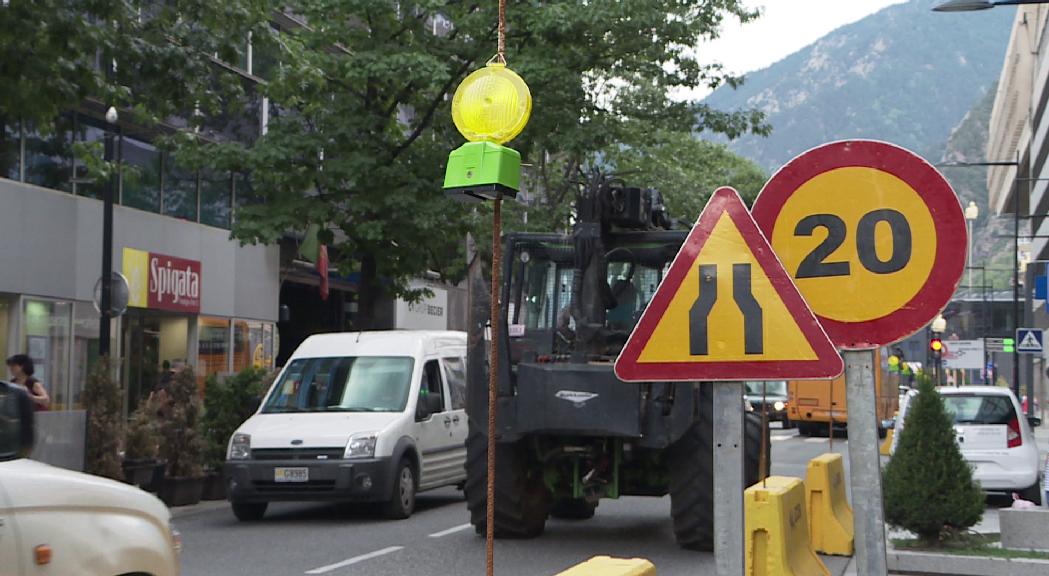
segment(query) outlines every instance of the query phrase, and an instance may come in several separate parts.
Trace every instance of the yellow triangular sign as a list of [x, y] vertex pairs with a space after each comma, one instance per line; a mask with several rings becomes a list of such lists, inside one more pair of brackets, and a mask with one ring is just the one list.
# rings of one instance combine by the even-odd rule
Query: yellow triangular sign
[[715, 191], [666, 274], [616, 362], [615, 372], [624, 381], [755, 380], [797, 378], [832, 378], [842, 373], [842, 360], [745, 207], [737, 192], [729, 187]]

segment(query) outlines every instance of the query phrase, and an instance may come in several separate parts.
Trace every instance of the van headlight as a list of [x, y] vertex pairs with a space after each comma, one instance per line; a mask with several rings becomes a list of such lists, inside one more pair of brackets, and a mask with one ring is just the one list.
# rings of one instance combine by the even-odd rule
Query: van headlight
[[242, 460], [249, 459], [251, 455], [250, 438], [250, 434], [237, 433], [232, 437], [228, 454], [228, 460]]
[[782, 411], [786, 406], [784, 402], [780, 401], [776, 401], [773, 406], [776, 411]]
[[377, 436], [373, 433], [365, 433], [352, 436], [346, 446], [343, 459], [370, 458], [374, 458]]

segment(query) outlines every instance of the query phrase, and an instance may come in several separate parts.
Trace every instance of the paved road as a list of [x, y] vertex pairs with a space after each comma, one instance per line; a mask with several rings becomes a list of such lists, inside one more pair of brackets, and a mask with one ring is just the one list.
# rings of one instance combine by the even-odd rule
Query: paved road
[[[176, 512], [176, 523], [184, 538], [183, 568], [185, 576], [254, 576], [320, 574], [336, 576], [455, 575], [482, 574], [484, 567], [484, 540], [473, 533], [461, 493], [449, 488], [419, 495], [417, 512], [407, 521], [383, 520], [375, 510], [343, 510], [320, 504], [273, 504], [262, 523], [238, 524], [225, 504], [214, 503]], [[602, 501], [593, 520], [574, 522], [551, 519], [541, 539], [496, 542], [497, 573], [501, 576], [548, 576], [597, 554], [646, 557], [654, 562], [661, 576], [714, 574], [713, 555], [682, 550], [673, 543], [669, 498], [626, 498]], [[804, 475], [806, 460], [826, 451], [827, 439], [805, 439], [790, 431], [773, 430], [773, 474]], [[845, 567], [844, 559], [828, 559], [828, 566], [838, 575]], [[834, 451], [847, 451], [847, 441], [836, 439]]]

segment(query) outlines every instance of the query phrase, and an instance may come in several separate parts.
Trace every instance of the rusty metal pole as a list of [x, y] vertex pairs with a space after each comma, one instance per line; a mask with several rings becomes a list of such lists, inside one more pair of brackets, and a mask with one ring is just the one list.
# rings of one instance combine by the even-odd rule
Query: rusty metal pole
[[501, 318], [501, 267], [502, 263], [501, 244], [501, 195], [494, 200], [493, 223], [492, 269], [491, 274], [492, 281], [490, 317], [489, 376], [487, 438], [486, 556], [486, 576], [494, 576], [494, 546], [495, 486], [496, 416], [497, 406], [499, 329]]

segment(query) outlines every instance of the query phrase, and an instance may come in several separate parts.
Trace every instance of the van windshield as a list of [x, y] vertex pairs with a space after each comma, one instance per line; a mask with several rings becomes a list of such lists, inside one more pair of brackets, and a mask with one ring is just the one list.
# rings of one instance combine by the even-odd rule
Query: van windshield
[[955, 424], [966, 424], [1005, 425], [1018, 418], [1017, 417], [1010, 397], [998, 395], [974, 395], [946, 394], [942, 396], [948, 415], [952, 417]]
[[339, 412], [400, 412], [404, 410], [408, 397], [412, 376], [414, 361], [411, 357], [382, 357], [363, 356], [349, 357], [296, 359], [288, 366], [274, 387], [263, 408], [262, 413]]
[[749, 381], [745, 382], [745, 394], [755, 396], [760, 396], [764, 393], [769, 396], [787, 396], [787, 381], [777, 380], [779, 381], [769, 381], [765, 382], [759, 381]]

